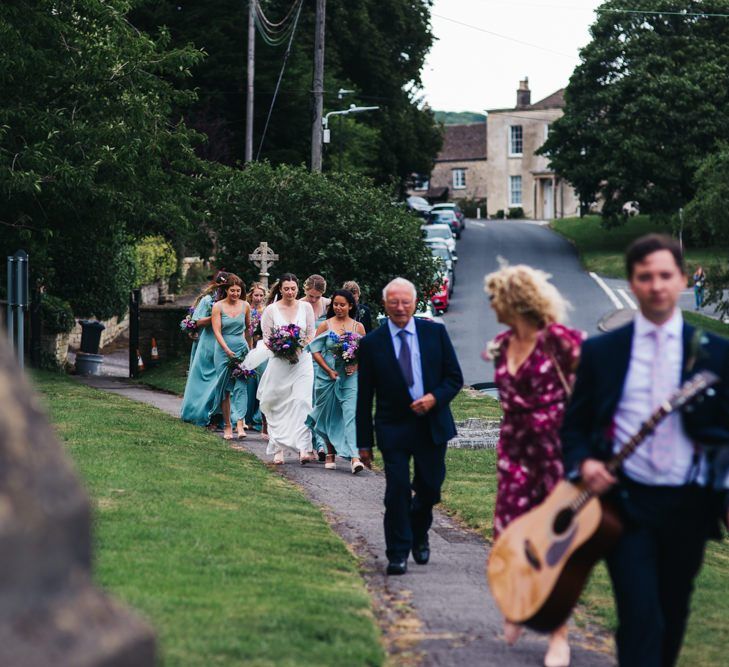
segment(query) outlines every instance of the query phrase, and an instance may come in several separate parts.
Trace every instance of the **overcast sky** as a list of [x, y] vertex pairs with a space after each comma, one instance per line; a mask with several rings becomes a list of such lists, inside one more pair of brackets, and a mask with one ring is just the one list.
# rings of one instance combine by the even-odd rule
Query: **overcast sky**
[[595, 17], [594, 9], [601, 4], [600, 0], [435, 0], [432, 11], [432, 28], [437, 40], [430, 53], [422, 74], [425, 98], [433, 110], [476, 111], [514, 106], [518, 81], [528, 75], [533, 103], [567, 85], [571, 73], [578, 61], [578, 50], [589, 42], [588, 29]]

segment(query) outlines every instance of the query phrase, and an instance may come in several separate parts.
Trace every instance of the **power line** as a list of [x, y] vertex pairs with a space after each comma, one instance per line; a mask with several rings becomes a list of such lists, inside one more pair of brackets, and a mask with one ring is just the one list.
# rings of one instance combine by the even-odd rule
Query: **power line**
[[696, 12], [677, 10], [648, 10], [632, 8], [593, 8], [569, 5], [523, 3], [518, 4], [496, 0], [481, 0], [514, 8], [559, 9], [600, 13], [620, 13], [654, 15], [673, 15], [691, 17], [729, 18], [729, 13], [705, 12]]
[[576, 56], [567, 54], [557, 51], [535, 44], [509, 36], [498, 33], [451, 18], [438, 14], [432, 13], [432, 15], [443, 20], [493, 36], [527, 46], [573, 60], [579, 60]]
[[271, 117], [285, 69], [291, 50], [293, 41], [296, 31], [304, 0], [300, 0], [296, 14], [293, 22], [289, 42], [284, 56], [282, 65], [269, 109], [257, 153], [256, 160], [260, 159], [260, 155], [267, 131]]

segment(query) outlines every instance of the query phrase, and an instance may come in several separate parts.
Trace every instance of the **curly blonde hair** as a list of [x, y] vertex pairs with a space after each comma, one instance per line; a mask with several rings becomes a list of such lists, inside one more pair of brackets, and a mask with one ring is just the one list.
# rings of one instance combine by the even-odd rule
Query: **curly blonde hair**
[[567, 311], [572, 307], [549, 280], [552, 275], [526, 265], [515, 265], [513, 266], [503, 266], [497, 271], [487, 275], [484, 280], [484, 289], [495, 308], [505, 313], [522, 316], [542, 327], [554, 323], [561, 323], [565, 320]]

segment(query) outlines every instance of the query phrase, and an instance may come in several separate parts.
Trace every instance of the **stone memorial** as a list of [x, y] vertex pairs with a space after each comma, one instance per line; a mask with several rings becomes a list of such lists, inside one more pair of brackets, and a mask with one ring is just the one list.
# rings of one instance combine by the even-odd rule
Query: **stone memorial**
[[0, 666], [8, 667], [152, 667], [155, 663], [155, 639], [152, 629], [133, 613], [94, 585], [91, 577], [92, 547], [90, 501], [12, 354], [6, 339], [0, 335]]

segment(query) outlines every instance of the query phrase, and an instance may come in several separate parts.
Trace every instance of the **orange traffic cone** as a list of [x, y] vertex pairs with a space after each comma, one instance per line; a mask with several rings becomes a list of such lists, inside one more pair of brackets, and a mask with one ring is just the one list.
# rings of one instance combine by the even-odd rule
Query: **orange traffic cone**
[[143, 372], [145, 369], [144, 363], [141, 355], [139, 351], [139, 349], [137, 349], [137, 356], [138, 372]]
[[151, 360], [154, 361], [158, 361], [159, 359], [159, 354], [156, 339], [153, 337], [151, 340]]

